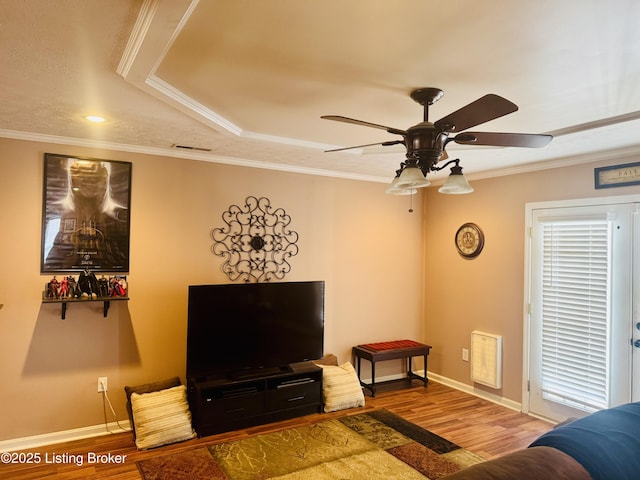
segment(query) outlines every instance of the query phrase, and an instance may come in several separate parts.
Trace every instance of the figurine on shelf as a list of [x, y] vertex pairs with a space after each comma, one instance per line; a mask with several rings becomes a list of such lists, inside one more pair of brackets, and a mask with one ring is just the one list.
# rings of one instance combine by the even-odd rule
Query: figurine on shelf
[[54, 276], [47, 285], [47, 297], [51, 299], [58, 298], [59, 298], [59, 282], [56, 277], [57, 276]]
[[118, 276], [110, 277], [111, 296], [121, 296], [123, 297], [127, 295], [126, 282], [123, 278]]
[[79, 288], [81, 292], [81, 297], [84, 298], [97, 299], [99, 290], [97, 280], [94, 274], [88, 270], [84, 270], [79, 276], [78, 283]]
[[107, 279], [103, 274], [99, 280], [98, 278], [98, 282], [99, 296], [102, 297], [108, 297], [109, 295], [109, 283]]
[[67, 298], [70, 296], [69, 287], [69, 281], [67, 276], [64, 276], [60, 283], [59, 294], [59, 298]]
[[79, 290], [78, 285], [74, 277], [73, 276], [69, 276], [67, 277], [68, 285], [69, 297], [75, 298], [79, 297], [81, 293]]

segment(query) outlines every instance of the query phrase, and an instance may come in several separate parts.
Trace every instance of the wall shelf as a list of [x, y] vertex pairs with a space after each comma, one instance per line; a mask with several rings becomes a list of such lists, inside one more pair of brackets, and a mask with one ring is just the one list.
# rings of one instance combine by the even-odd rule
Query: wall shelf
[[67, 303], [80, 303], [103, 302], [103, 315], [106, 319], [112, 301], [128, 301], [130, 297], [114, 296], [112, 297], [99, 297], [94, 299], [84, 298], [43, 298], [42, 303], [54, 303], [61, 304], [61, 320], [66, 318]]

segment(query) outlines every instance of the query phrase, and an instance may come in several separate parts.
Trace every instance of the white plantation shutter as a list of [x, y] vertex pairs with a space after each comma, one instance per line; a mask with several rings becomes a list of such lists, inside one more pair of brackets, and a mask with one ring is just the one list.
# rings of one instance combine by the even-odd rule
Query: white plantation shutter
[[609, 406], [609, 347], [611, 260], [611, 221], [602, 220], [556, 221], [542, 224], [542, 257], [541, 310], [542, 318], [541, 347], [541, 391], [545, 399], [587, 411], [593, 411]]

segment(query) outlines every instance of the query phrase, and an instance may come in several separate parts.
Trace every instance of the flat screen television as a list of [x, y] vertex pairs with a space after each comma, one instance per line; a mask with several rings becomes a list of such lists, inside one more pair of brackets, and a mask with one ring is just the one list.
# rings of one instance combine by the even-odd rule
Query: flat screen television
[[202, 285], [189, 286], [187, 346], [187, 377], [191, 379], [222, 375], [238, 378], [256, 376], [286, 369], [289, 364], [320, 358], [323, 354], [324, 324], [324, 281], [319, 281], [299, 282]]

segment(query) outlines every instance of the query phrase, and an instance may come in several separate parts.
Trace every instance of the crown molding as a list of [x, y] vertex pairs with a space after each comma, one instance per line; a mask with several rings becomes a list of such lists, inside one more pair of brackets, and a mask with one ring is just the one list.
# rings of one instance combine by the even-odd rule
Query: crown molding
[[357, 174], [324, 169], [319, 169], [228, 157], [203, 152], [179, 150], [164, 148], [140, 146], [103, 141], [70, 137], [62, 137], [51, 135], [16, 131], [0, 129], [0, 138], [5, 138], [42, 143], [47, 143], [126, 152], [175, 158], [180, 159], [202, 161], [244, 167], [320, 176], [378, 183], [389, 183], [389, 179], [385, 177]]
[[520, 174], [552, 169], [567, 167], [595, 162], [601, 162], [615, 160], [619, 160], [623, 158], [636, 156], [640, 155], [640, 146], [631, 146], [622, 148], [596, 152], [586, 154], [564, 157], [547, 161], [524, 164], [506, 168], [496, 169], [473, 173], [465, 176], [469, 179], [475, 180]]
[[[141, 146], [78, 138], [0, 129], [0, 138], [6, 138], [43, 143], [48, 143], [127, 152], [209, 162], [244, 167], [337, 178], [378, 183], [389, 183], [389, 178], [383, 177], [296, 166], [222, 156], [204, 152], [179, 150], [165, 148]], [[580, 164], [618, 160], [640, 155], [640, 146], [632, 146], [618, 149], [596, 152], [590, 154], [565, 157], [543, 162], [536, 162], [505, 168], [495, 169], [472, 173], [464, 175], [470, 180], [477, 180], [528, 173], [545, 170], [572, 166]], [[447, 177], [431, 179], [432, 183], [430, 188], [443, 184]], [[259, 136], [252, 138], [263, 139]]]

